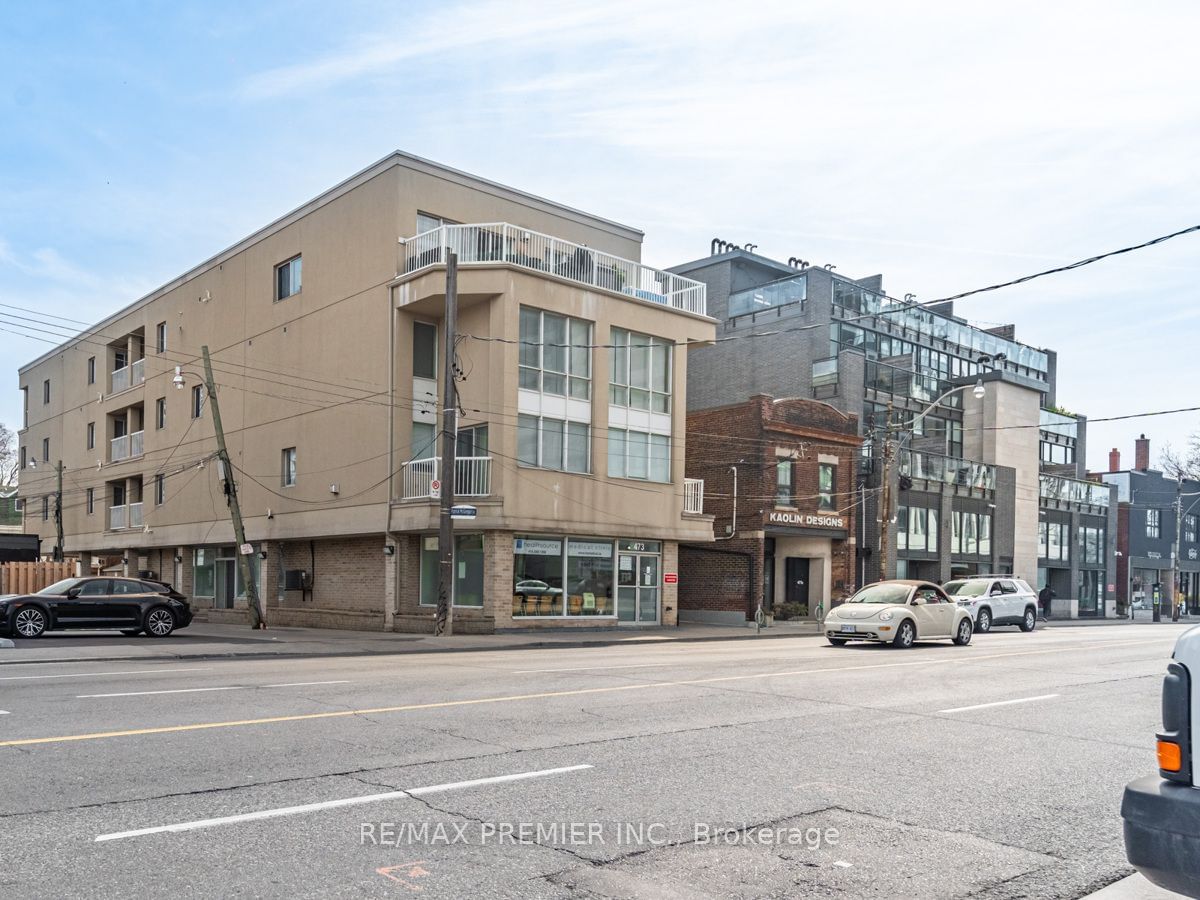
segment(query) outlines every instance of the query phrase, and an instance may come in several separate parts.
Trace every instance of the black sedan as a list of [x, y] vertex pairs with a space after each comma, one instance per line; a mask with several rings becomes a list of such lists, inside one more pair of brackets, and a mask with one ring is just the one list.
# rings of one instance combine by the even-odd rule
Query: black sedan
[[132, 578], [71, 578], [53, 584], [34, 594], [0, 596], [0, 632], [23, 638], [35, 638], [50, 630], [83, 629], [117, 629], [130, 636], [143, 632], [152, 637], [167, 637], [177, 628], [185, 627], [192, 621], [192, 612], [186, 597], [164, 583]]

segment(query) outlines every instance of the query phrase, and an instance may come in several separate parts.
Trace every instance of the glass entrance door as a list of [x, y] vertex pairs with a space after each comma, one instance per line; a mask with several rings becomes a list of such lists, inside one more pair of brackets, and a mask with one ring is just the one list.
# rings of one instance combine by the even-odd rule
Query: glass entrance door
[[621, 553], [618, 558], [617, 601], [618, 621], [623, 624], [657, 624], [659, 620], [660, 574], [660, 557], [656, 556]]
[[237, 569], [237, 560], [233, 558], [218, 558], [216, 562], [216, 596], [214, 606], [219, 609], [233, 609], [235, 604]]

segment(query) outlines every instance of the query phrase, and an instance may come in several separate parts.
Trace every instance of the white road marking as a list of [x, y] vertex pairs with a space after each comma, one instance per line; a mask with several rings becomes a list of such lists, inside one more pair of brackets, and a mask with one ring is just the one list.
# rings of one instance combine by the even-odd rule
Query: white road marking
[[404, 798], [537, 778], [591, 769], [591, 765], [584, 764], [573, 766], [490, 777], [466, 781], [401, 790], [288, 807], [271, 809], [235, 815], [98, 835], [94, 838], [94, 842], [104, 842], [167, 832], [183, 832], [243, 822], [297, 815], [329, 809], [342, 808], [387, 800]]
[[9, 711], [4, 710], [0, 710], [0, 715], [6, 715], [10, 714]]
[[273, 688], [297, 686], [306, 686], [321, 685], [340, 684], [353, 683], [349, 680], [337, 680], [333, 681], [322, 681], [308, 682], [290, 683], [268, 684], [261, 686], [264, 687]]
[[635, 664], [577, 667], [540, 669], [532, 670], [516, 670], [510, 674], [528, 674], [585, 671], [595, 671], [611, 669], [621, 669], [655, 667], [668, 667], [673, 664], [669, 662], [657, 663]]
[[157, 690], [153, 691], [108, 693], [85, 695], [76, 695], [76, 699], [122, 697], [201, 692], [224, 691], [244, 689], [244, 686], [218, 686], [214, 687], [208, 687], [185, 689]]
[[940, 710], [939, 713], [946, 714], [962, 712], [994, 707], [1038, 701], [1054, 698], [1060, 696], [1059, 694], [1049, 694], [1031, 697], [1007, 700], [964, 707]]
[[17, 676], [6, 676], [0, 677], [0, 681], [45, 679], [118, 676], [123, 675], [158, 674], [183, 672], [206, 671], [212, 667], [190, 667], [188, 668], [162, 668], [146, 670], [133, 670], [110, 672], [97, 672]]

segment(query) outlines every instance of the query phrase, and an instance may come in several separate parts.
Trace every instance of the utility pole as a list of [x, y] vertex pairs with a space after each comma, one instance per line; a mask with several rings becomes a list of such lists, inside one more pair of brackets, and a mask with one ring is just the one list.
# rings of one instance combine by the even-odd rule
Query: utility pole
[[250, 565], [249, 556], [242, 552], [246, 544], [245, 534], [233, 469], [226, 445], [208, 347], [204, 345], [201, 349], [205, 368], [206, 390], [210, 402], [218, 450], [218, 456], [225, 482], [225, 494], [232, 518], [241, 578], [245, 586], [252, 628], [263, 629], [267, 627], [264, 610], [260, 604], [257, 587]]
[[57, 479], [56, 492], [55, 518], [57, 539], [53, 554], [53, 560], [57, 562], [64, 561], [64, 537], [62, 501], [63, 495], [63, 480], [64, 466], [62, 460], [59, 460], [56, 467], [56, 473]]
[[880, 533], [879, 580], [890, 578], [890, 568], [888, 564], [892, 513], [891, 469], [892, 463], [892, 448], [891, 435], [893, 424], [893, 403], [889, 401], [887, 410], [882, 453], [882, 486], [880, 506]]
[[452, 510], [454, 503], [456, 464], [457, 409], [454, 362], [457, 307], [457, 254], [447, 248], [445, 252], [447, 265], [444, 328], [443, 402], [439, 539], [439, 570], [438, 597], [434, 632], [435, 636], [452, 635], [452, 600], [454, 569], [454, 548]]

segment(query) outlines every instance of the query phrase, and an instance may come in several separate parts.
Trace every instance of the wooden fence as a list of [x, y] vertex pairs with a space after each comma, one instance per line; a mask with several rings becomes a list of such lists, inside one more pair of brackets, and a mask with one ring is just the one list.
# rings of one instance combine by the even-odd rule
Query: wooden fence
[[0, 564], [0, 595], [33, 593], [62, 579], [74, 577], [76, 573], [76, 564], [73, 560], [65, 562], [17, 562]]

